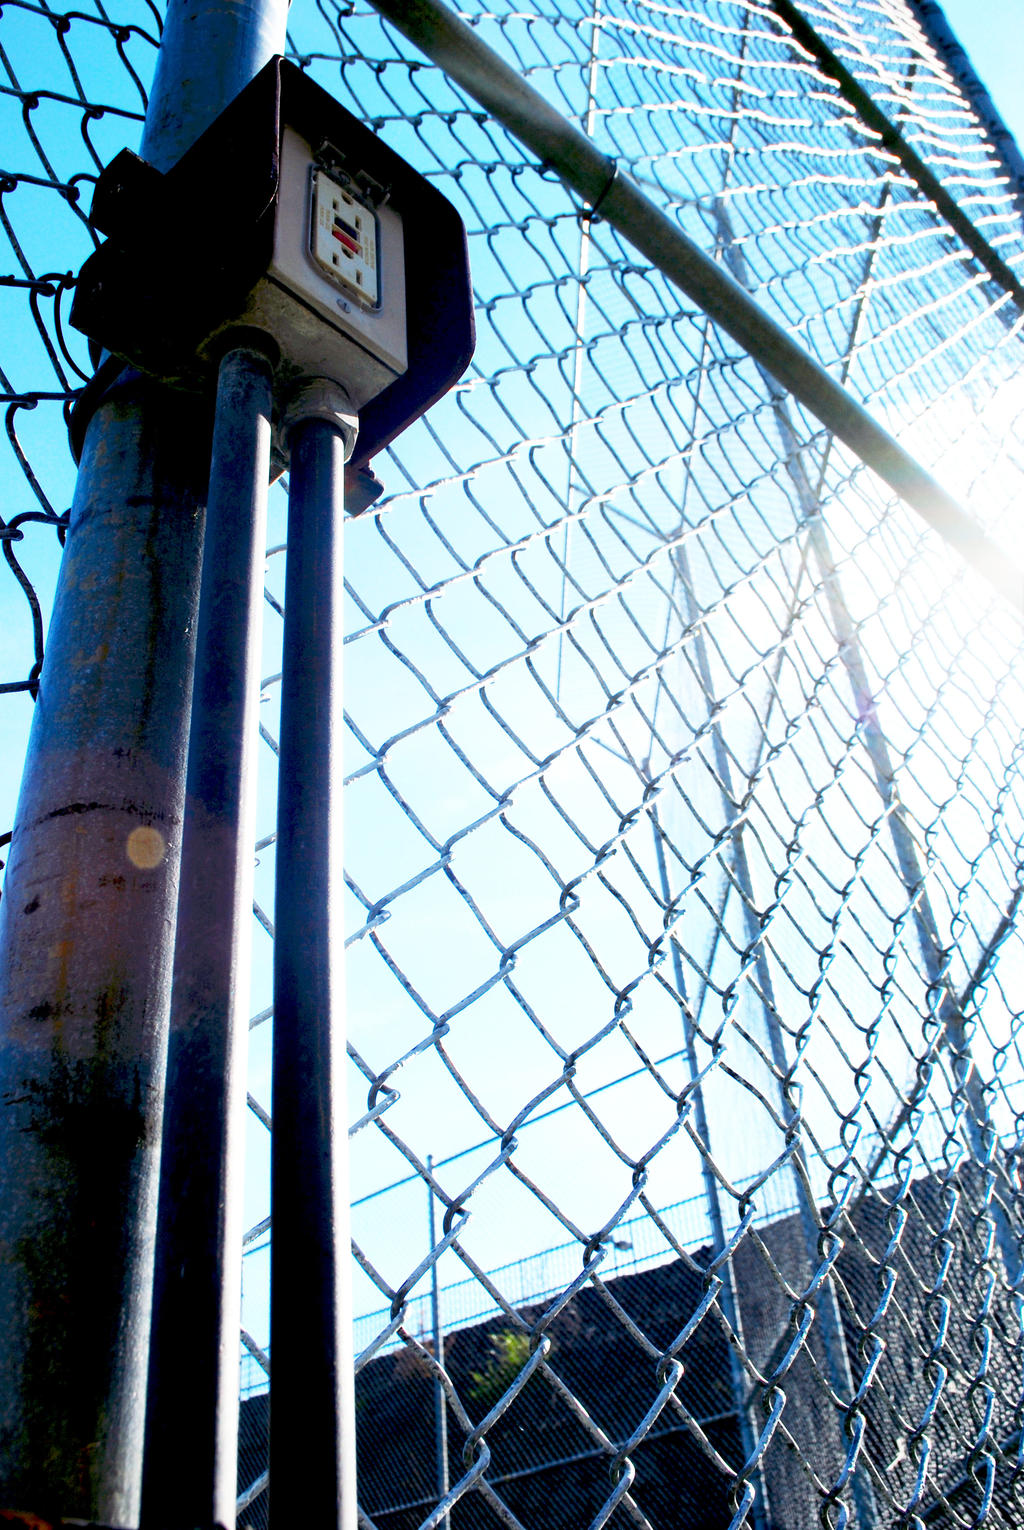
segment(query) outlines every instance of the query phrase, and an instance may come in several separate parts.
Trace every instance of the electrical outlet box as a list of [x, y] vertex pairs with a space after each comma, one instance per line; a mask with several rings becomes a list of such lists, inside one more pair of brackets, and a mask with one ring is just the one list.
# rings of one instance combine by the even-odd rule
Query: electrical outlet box
[[144, 371], [182, 388], [206, 389], [231, 329], [255, 327], [272, 336], [281, 355], [276, 379], [280, 396], [302, 377], [325, 377], [343, 385], [359, 411], [360, 427], [352, 463], [361, 465], [452, 385], [473, 355], [474, 329], [465, 231], [456, 210], [436, 188], [296, 67], [277, 57], [265, 67], [166, 175], [124, 150], [101, 174], [93, 197], [92, 223], [108, 237], [80, 272], [70, 321], [101, 347]]
[[265, 329], [277, 339], [290, 367], [299, 374], [330, 377], [341, 383], [360, 409], [408, 370], [404, 219], [388, 199], [388, 191], [363, 169], [361, 161], [328, 142], [316, 149], [300, 132], [286, 124], [281, 135], [278, 203], [272, 250], [265, 275], [255, 285], [241, 312], [232, 321]]
[[371, 206], [353, 196], [349, 186], [315, 167], [312, 176], [312, 211], [310, 240], [313, 257], [336, 285], [362, 307], [377, 309], [380, 305], [379, 288], [380, 246], [378, 218]]

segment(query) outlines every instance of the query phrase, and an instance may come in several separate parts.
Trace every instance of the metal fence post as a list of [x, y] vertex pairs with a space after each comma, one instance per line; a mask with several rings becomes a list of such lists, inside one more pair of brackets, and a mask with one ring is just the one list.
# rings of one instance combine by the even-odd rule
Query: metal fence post
[[[447, 1497], [450, 1485], [448, 1460], [447, 1405], [443, 1386], [439, 1378], [434, 1377], [434, 1399], [436, 1471], [436, 1486], [439, 1502]], [[431, 1314], [435, 1362], [442, 1370], [444, 1365], [444, 1332], [442, 1322], [438, 1264], [436, 1258], [431, 1264]], [[436, 1249], [436, 1224], [433, 1187], [428, 1183], [428, 1221], [430, 1249]], [[439, 1530], [450, 1530], [450, 1516], [445, 1514], [439, 1524]], [[433, 1173], [433, 1156], [427, 1155], [428, 1172]]]
[[346, 1132], [343, 1111], [343, 942], [341, 926], [341, 726], [340, 683], [344, 463], [351, 452], [358, 423], [343, 390], [328, 381], [306, 383], [287, 412], [291, 456], [281, 704], [275, 906], [271, 1294], [271, 1395], [270, 1474], [271, 1524], [282, 1529], [302, 1524], [355, 1530], [355, 1410], [351, 1342]]
[[[749, 1467], [748, 1480], [754, 1496], [749, 1508], [751, 1530], [764, 1530], [771, 1512], [763, 1460], [757, 1458], [758, 1425], [750, 1401], [751, 1391], [739, 1356], [748, 1352], [734, 1266], [728, 1260], [722, 1267], [719, 1305], [723, 1316], [738, 1344], [727, 1343], [730, 1382], [744, 1458], [742, 1467]], [[678, 941], [674, 938], [669, 941], [674, 986], [678, 997], [685, 1038], [685, 1055], [694, 1104], [694, 1117], [698, 1136], [711, 1154], [711, 1134], [695, 1041], [695, 1024], [691, 1014]], [[701, 1152], [701, 1179], [715, 1256], [720, 1257], [728, 1242], [721, 1205], [719, 1186], [705, 1154]], [[658, 887], [664, 901], [665, 919], [669, 920], [673, 899], [664, 846], [665, 834], [655, 805], [651, 807], [650, 816], [658, 875]]]
[[160, 401], [153, 385], [124, 380], [108, 394], [87, 435], [41, 681], [0, 920], [0, 1091], [0, 1313], [5, 1339], [0, 1358], [0, 1506], [130, 1525], [137, 1523], [160, 1126], [194, 631], [202, 532], [203, 420], [193, 402]]
[[[88, 426], [19, 805], [0, 921], [0, 1294], [0, 1506], [129, 1526], [138, 1522], [159, 1145], [208, 445], [206, 408], [128, 374], [111, 390]], [[230, 8], [171, 0], [143, 144], [144, 155], [164, 170], [283, 42], [286, 7], [280, 0]]]

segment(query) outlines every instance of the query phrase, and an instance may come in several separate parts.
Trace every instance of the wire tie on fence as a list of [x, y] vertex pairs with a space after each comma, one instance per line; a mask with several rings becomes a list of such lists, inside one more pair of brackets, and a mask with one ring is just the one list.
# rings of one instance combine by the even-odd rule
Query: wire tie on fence
[[617, 161], [611, 160], [611, 172], [606, 183], [588, 211], [584, 208], [583, 217], [585, 221], [592, 223], [599, 218], [600, 209], [619, 177], [619, 166]]

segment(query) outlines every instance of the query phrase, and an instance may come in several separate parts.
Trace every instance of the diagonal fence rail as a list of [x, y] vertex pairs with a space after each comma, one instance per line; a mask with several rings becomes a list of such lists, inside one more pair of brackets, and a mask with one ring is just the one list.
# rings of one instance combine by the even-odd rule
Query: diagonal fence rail
[[[347, 825], [351, 1138], [361, 1519], [371, 1527], [835, 1525], [1017, 1525], [1021, 1515], [1021, 938], [1020, 626], [1012, 608], [900, 502], [780, 373], [669, 281], [595, 193], [582, 201], [503, 122], [364, 5], [293, 8], [292, 55], [455, 200], [469, 228], [480, 340], [473, 370], [376, 465], [385, 497], [347, 528]], [[561, 1], [530, 10], [465, 8], [471, 32], [566, 120], [912, 456], [992, 544], [1012, 551], [1022, 452], [1021, 314], [979, 240], [1018, 283], [1024, 275], [1019, 188], [911, 3], [807, 0], [795, 36], [789, 6]], [[61, 412], [90, 363], [62, 322], [74, 272], [89, 249], [88, 180], [139, 127], [159, 31], [153, 11], [120, 3], [90, 12], [5, 3], [0, 25], [11, 152], [4, 189], [7, 439], [2, 693], [7, 829], [71, 480]], [[284, 509], [272, 500], [267, 582], [250, 1092], [239, 1524], [265, 1523], [270, 971]], [[974, 231], [972, 246], [912, 168], [917, 158]]]

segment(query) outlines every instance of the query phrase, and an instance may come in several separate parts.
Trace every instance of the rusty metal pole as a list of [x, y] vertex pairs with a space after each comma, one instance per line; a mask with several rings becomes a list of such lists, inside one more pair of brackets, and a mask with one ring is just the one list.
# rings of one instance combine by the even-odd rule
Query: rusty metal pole
[[[48, 641], [0, 914], [0, 1462], [0, 1508], [123, 1526], [138, 1525], [160, 1133], [208, 449], [207, 408], [126, 373], [107, 394], [88, 426]], [[170, 0], [142, 150], [159, 169], [167, 168], [284, 40], [285, 0], [227, 4], [222, 0]]]

